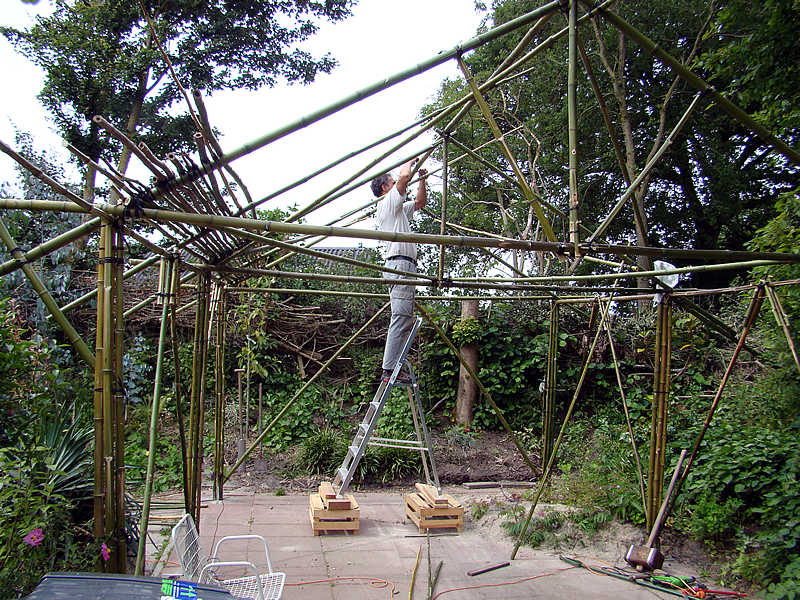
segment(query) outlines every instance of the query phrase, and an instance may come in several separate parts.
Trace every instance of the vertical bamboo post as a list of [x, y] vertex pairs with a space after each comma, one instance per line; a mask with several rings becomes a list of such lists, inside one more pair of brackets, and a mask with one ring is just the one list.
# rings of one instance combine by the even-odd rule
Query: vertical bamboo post
[[202, 484], [204, 425], [205, 421], [206, 382], [210, 331], [212, 320], [211, 312], [212, 306], [210, 288], [210, 279], [207, 274], [205, 278], [203, 305], [201, 338], [200, 342], [201, 352], [199, 380], [198, 416], [196, 424], [195, 450], [194, 483], [195, 499], [194, 497], [195, 509], [194, 516], [196, 523], [200, 523], [200, 515]]
[[[93, 532], [96, 540], [104, 539], [106, 514], [105, 499], [104, 459], [105, 454], [104, 441], [105, 423], [103, 384], [104, 349], [104, 294], [105, 290], [104, 275], [104, 261], [106, 256], [105, 241], [105, 228], [108, 223], [103, 223], [98, 242], [97, 293], [96, 320], [93, 405], [94, 437], [94, 455]], [[98, 558], [96, 563], [97, 571], [105, 570], [104, 562]]]
[[[445, 134], [442, 144], [442, 193], [441, 214], [440, 235], [445, 235], [446, 229], [448, 190], [448, 142], [449, 134]], [[442, 243], [439, 250], [438, 282], [441, 282], [444, 277], [444, 269], [445, 247]]]
[[650, 447], [648, 478], [647, 529], [652, 529], [654, 520], [662, 503], [665, 459], [668, 400], [670, 384], [671, 325], [671, 300], [669, 296], [664, 296], [657, 306], [657, 325], [654, 364], [654, 390], [652, 408]]
[[135, 575], [139, 576], [143, 574], [146, 541], [149, 522], [152, 488], [157, 446], [158, 422], [161, 406], [161, 391], [163, 360], [168, 321], [168, 314], [170, 302], [171, 262], [163, 261], [164, 265], [161, 272], [163, 277], [163, 286], [161, 294], [162, 313], [159, 336], [150, 423], [148, 455], [143, 502], [140, 523], [139, 539], [135, 570]]
[[768, 298], [777, 324], [781, 327], [786, 338], [788, 346], [798, 370], [800, 373], [800, 362], [790, 331], [788, 318], [784, 310], [777, 294], [769, 284], [765, 284], [765, 290]]
[[568, 91], [567, 95], [568, 113], [569, 174], [569, 191], [570, 197], [569, 206], [570, 240], [573, 244], [576, 257], [580, 255], [580, 239], [578, 223], [578, 204], [577, 167], [577, 141], [576, 90], [577, 84], [576, 80], [577, 14], [577, 0], [571, 0], [569, 10], [568, 75]]
[[683, 484], [687, 478], [711, 421], [721, 398], [723, 392], [741, 351], [745, 347], [745, 342], [751, 328], [755, 322], [763, 302], [765, 291], [763, 285], [759, 285], [755, 291], [751, 300], [742, 330], [739, 336], [735, 349], [718, 387], [710, 406], [706, 419], [695, 441], [692, 452], [685, 465], [665, 508], [664, 513], [668, 513], [674, 500], [678, 496]]
[[224, 366], [226, 345], [225, 341], [227, 312], [227, 295], [221, 287], [218, 298], [216, 348], [216, 368], [215, 429], [214, 485], [214, 500], [223, 500], [224, 454], [225, 378]]
[[123, 296], [124, 233], [119, 223], [115, 222], [110, 233], [115, 238], [112, 268], [112, 281], [114, 296], [114, 338], [114, 379], [115, 385], [113, 399], [115, 429], [114, 430], [115, 446], [114, 445], [115, 509], [117, 518], [116, 527], [117, 566], [119, 573], [127, 573], [127, 548], [125, 510], [125, 483], [126, 479], [125, 456], [125, 417], [123, 377], [124, 325], [123, 311], [124, 307]]
[[187, 460], [188, 505], [185, 510], [196, 518], [195, 503], [195, 468], [196, 462], [195, 457], [197, 448], [197, 423], [199, 419], [199, 395], [200, 379], [199, 375], [201, 356], [201, 348], [200, 343], [204, 326], [203, 309], [204, 290], [207, 280], [207, 275], [203, 272], [198, 279], [196, 294], [195, 317], [193, 341], [193, 350], [190, 395], [188, 447]]
[[548, 460], [553, 450], [554, 426], [554, 416], [556, 393], [558, 342], [559, 324], [559, 304], [554, 301], [551, 305], [548, 352], [545, 376], [545, 387], [543, 397], [542, 451], [542, 459], [545, 464]]
[[245, 443], [249, 440], [249, 427], [250, 429], [249, 420], [250, 396], [251, 370], [251, 341], [249, 336], [247, 336], [247, 352], [246, 375], [246, 384], [245, 407], [244, 435]]
[[[263, 428], [263, 418], [262, 414], [263, 406], [263, 382], [259, 382], [259, 393], [258, 420], [258, 434], [260, 438]], [[263, 457], [263, 441], [260, 445], [260, 451], [262, 459]]]
[[177, 311], [180, 300], [180, 261], [174, 258], [173, 263], [170, 302], [170, 327], [171, 349], [173, 357], [175, 373], [174, 392], [176, 403], [176, 419], [178, 426], [182, 460], [182, 485], [184, 497], [184, 510], [188, 511], [190, 505], [188, 493], [189, 489], [189, 468], [186, 431], [185, 431], [183, 390], [181, 383], [181, 370], [178, 337], [177, 332]]
[[103, 453], [105, 491], [104, 498], [106, 515], [105, 520], [104, 537], [108, 546], [112, 549], [113, 561], [106, 564], [106, 569], [114, 573], [117, 553], [113, 541], [117, 519], [113, 491], [113, 432], [115, 423], [113, 417], [113, 389], [115, 384], [113, 370], [113, 344], [112, 305], [114, 296], [112, 286], [113, 271], [111, 262], [115, 255], [111, 222], [105, 222], [102, 227], [102, 233], [104, 237], [105, 255], [102, 266], [104, 272], [103, 279], [104, 285], [102, 314], [103, 346], [102, 385], [103, 403]]

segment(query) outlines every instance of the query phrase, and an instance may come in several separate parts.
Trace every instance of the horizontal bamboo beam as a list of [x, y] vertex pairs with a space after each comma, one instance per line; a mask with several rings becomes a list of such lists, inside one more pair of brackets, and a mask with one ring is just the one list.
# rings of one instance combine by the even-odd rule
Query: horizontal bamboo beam
[[[142, 209], [143, 216], [149, 219], [166, 222], [182, 222], [212, 228], [236, 227], [257, 232], [304, 234], [385, 241], [392, 241], [463, 247], [495, 247], [550, 252], [559, 255], [571, 255], [574, 246], [566, 242], [557, 242], [505, 239], [501, 240], [488, 238], [415, 233], [402, 233], [339, 227], [309, 225], [234, 217], [152, 209]], [[751, 260], [767, 260], [785, 263], [800, 263], [800, 255], [788, 253], [701, 249], [682, 249], [610, 244], [583, 243], [579, 245], [582, 253], [593, 253], [619, 255], [640, 255], [673, 259], [696, 259], [732, 262]], [[85, 212], [73, 202], [0, 199], [0, 209], [45, 210], [68, 212]], [[112, 215], [122, 214], [124, 207], [101, 203], [98, 207]]]
[[[687, 274], [691, 273], [741, 269], [748, 269], [760, 266], [783, 264], [776, 261], [756, 260], [708, 265], [699, 265], [662, 270], [639, 271], [586, 275], [558, 275], [548, 276], [514, 277], [513, 282], [518, 283], [543, 282], [550, 281], [582, 281], [617, 280], [628, 278], [653, 277], [675, 274]], [[481, 282], [499, 282], [508, 281], [508, 278], [474, 278], [464, 277], [462, 278], [452, 278], [452, 283], [480, 281]]]
[[[332, 290], [312, 289], [245, 287], [230, 287], [225, 289], [231, 293], [248, 294], [261, 294], [270, 293], [292, 295], [324, 295], [329, 296], [388, 299], [390, 295], [385, 293], [353, 292]], [[497, 301], [501, 302], [506, 300], [517, 301], [521, 300], [532, 301], [549, 301], [554, 298], [550, 295], [539, 295], [535, 296], [521, 295], [500, 296], [456, 295], [448, 296], [440, 295], [428, 296], [419, 294], [418, 299], [426, 301], [432, 300], [441, 301], [459, 301], [466, 300]]]

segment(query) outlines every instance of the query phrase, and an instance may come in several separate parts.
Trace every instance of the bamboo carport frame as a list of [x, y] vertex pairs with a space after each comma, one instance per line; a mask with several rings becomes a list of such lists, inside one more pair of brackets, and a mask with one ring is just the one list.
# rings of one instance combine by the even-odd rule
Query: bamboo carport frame
[[[533, 473], [539, 472], [496, 403], [422, 302], [464, 300], [545, 302], [550, 304], [549, 346], [543, 398], [543, 479], [525, 524], [525, 530], [557, 458], [559, 444], [577, 400], [596, 343], [604, 330], [614, 353], [608, 304], [659, 297], [651, 438], [646, 478], [634, 446], [644, 513], [650, 525], [663, 496], [672, 308], [690, 311], [718, 335], [737, 341], [736, 359], [764, 296], [768, 299], [800, 370], [800, 365], [775, 288], [799, 282], [770, 282], [728, 290], [660, 290], [659, 276], [800, 262], [800, 254], [668, 248], [601, 243], [600, 238], [693, 114], [702, 95], [796, 166], [800, 155], [610, 9], [614, 0], [591, 5], [571, 0], [566, 27], [526, 52], [539, 30], [568, 3], [553, 1], [384, 79], [224, 154], [214, 135], [199, 92], [192, 95], [197, 108], [196, 161], [181, 153], [160, 158], [98, 115], [93, 121], [148, 168], [156, 183], [150, 187], [101, 166], [70, 146], [77, 159], [106, 175], [113, 190], [111, 202], [86, 202], [0, 141], [0, 150], [65, 198], [64, 202], [0, 198], [0, 209], [91, 214], [85, 223], [27, 251], [18, 247], [0, 219], [0, 235], [12, 258], [0, 265], [0, 276], [22, 269], [55, 321], [83, 359], [94, 368], [94, 535], [112, 548], [112, 560], [97, 567], [119, 572], [125, 569], [124, 375], [122, 364], [125, 320], [153, 302], [161, 305], [157, 366], [151, 407], [150, 444], [136, 573], [143, 571], [144, 541], [148, 523], [167, 336], [175, 364], [175, 398], [183, 465], [184, 508], [199, 522], [207, 395], [213, 394], [214, 440], [213, 486], [215, 498], [222, 499], [225, 484], [306, 389], [386, 310], [386, 304], [335, 352], [274, 417], [226, 473], [224, 462], [224, 427], [226, 315], [234, 300], [244, 294], [313, 294], [384, 299], [385, 273], [399, 273], [383, 266], [314, 250], [312, 246], [330, 237], [386, 242], [397, 241], [429, 245], [439, 252], [432, 273], [392, 281], [431, 289], [431, 295], [419, 295], [416, 308], [469, 372]], [[446, 61], [457, 62], [470, 92], [461, 98], [254, 201], [230, 163]], [[595, 17], [604, 18], [699, 92], [653, 157], [638, 174], [629, 173], [613, 134], [610, 120], [579, 35], [580, 26]], [[544, 50], [566, 37], [568, 45], [567, 135], [569, 152], [569, 190], [566, 208], [536, 194], [506, 141], [519, 131], [500, 129], [487, 95], [536, 68], [528, 65]], [[439, 149], [443, 187], [439, 234], [395, 233], [356, 228], [344, 220], [368, 215], [377, 198], [323, 226], [298, 222], [381, 174], [421, 154], [426, 158]], [[542, 230], [542, 239], [521, 239], [473, 230], [448, 221], [449, 172], [464, 158], [476, 159], [495, 177], [514, 186], [520, 200], [530, 206]], [[579, 54], [604, 116], [627, 189], [593, 231], [581, 222], [576, 85]], [[83, 236], [98, 234], [97, 288], [60, 308], [29, 264]], [[558, 339], [560, 306], [576, 310], [590, 302], [597, 332], [558, 436], [555, 422]], [[317, 177], [371, 151], [380, 151], [331, 189], [281, 221], [258, 219], [256, 209]], [[489, 250], [548, 254], [563, 262], [590, 261], [619, 269], [616, 273], [528, 276]], [[740, 334], [691, 301], [694, 296], [750, 290], [756, 290], [746, 326]], [[513, 170], [512, 176], [451, 136], [474, 105], [491, 131], [492, 140]], [[463, 57], [468, 51], [523, 28], [530, 28], [487, 81], [477, 82]], [[513, 270], [513, 277], [447, 277], [445, 257], [449, 248], [478, 248], [491, 262]], [[281, 270], [277, 266], [294, 253], [375, 271], [374, 278]], [[125, 311], [124, 281], [140, 271], [160, 264], [159, 290]], [[193, 365], [187, 380], [179, 369], [176, 335], [178, 314], [194, 308]], [[95, 348], [93, 354], [64, 314], [94, 298], [96, 302]], [[278, 288], [273, 282], [283, 278], [336, 283], [358, 283], [378, 287], [378, 292]], [[637, 256], [714, 263], [664, 270], [642, 270], [629, 266]], [[124, 271], [126, 237], [133, 238], [150, 251], [149, 258]], [[654, 289], [620, 287], [622, 280], [647, 277], [654, 281]], [[194, 299], [181, 305], [181, 285], [195, 279]], [[567, 222], [568, 239], [560, 241], [552, 224], [554, 218]], [[162, 235], [158, 244], [136, 230], [141, 223]], [[684, 481], [701, 442], [700, 437], [677, 485]], [[214, 356], [214, 390], [207, 389], [211, 352]], [[410, 145], [431, 134], [435, 140], [412, 152]], [[630, 432], [624, 392], [615, 355], [615, 368]], [[251, 278], [268, 278], [268, 286], [247, 286]], [[723, 380], [705, 426], [709, 424], [724, 384]], [[245, 198], [228, 182], [226, 173], [237, 183]], [[392, 141], [389, 150], [375, 150]], [[634, 219], [643, 219], [634, 205]], [[450, 235], [453, 230], [472, 235]]]

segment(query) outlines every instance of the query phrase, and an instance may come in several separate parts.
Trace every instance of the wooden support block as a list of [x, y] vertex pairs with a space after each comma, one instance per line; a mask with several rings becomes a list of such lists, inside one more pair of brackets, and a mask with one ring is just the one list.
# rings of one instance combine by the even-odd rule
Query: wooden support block
[[463, 530], [463, 520], [464, 508], [449, 495], [447, 506], [433, 505], [420, 493], [405, 494], [406, 508], [406, 517], [412, 520], [417, 526], [421, 534], [432, 529], [454, 528], [459, 532]]
[[360, 510], [357, 503], [351, 494], [340, 500], [348, 503], [348, 509], [333, 510], [326, 508], [325, 502], [319, 493], [310, 494], [309, 515], [314, 535], [317, 536], [321, 533], [336, 531], [349, 532], [358, 535]]
[[326, 509], [331, 510], [348, 510], [352, 508], [351, 502], [348, 497], [337, 497], [331, 482], [322, 482], [319, 486], [319, 494], [322, 499]]
[[435, 487], [427, 484], [416, 483], [415, 486], [419, 493], [429, 501], [431, 505], [438, 505], [447, 506], [449, 501], [444, 496], [440, 495]]
[[336, 498], [336, 493], [331, 482], [324, 481], [319, 484], [318, 492], [323, 499], [327, 499]]

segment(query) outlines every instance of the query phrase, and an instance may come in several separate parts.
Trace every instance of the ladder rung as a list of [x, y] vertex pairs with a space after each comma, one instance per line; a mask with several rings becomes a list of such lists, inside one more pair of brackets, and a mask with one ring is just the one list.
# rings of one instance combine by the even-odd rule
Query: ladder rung
[[354, 456], [357, 454], [359, 448], [360, 447], [356, 445], [352, 445], [348, 447], [348, 449], [351, 455]]
[[378, 411], [381, 405], [381, 402], [379, 401], [372, 401], [371, 403], [370, 401], [370, 406], [374, 411]]
[[345, 480], [348, 474], [348, 470], [344, 467], [340, 467], [337, 472], [339, 477], [341, 481]]

